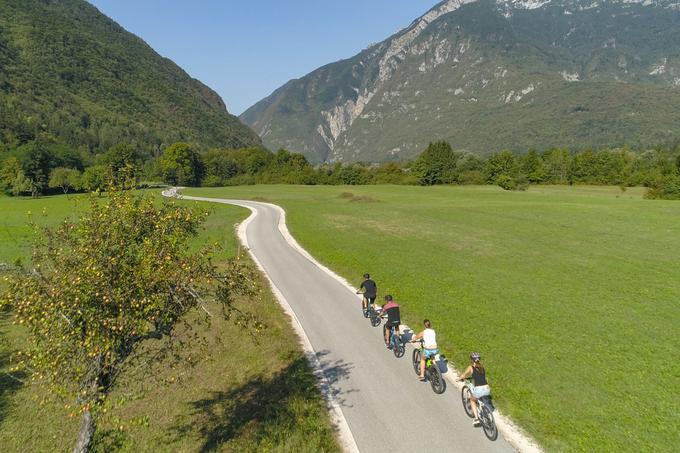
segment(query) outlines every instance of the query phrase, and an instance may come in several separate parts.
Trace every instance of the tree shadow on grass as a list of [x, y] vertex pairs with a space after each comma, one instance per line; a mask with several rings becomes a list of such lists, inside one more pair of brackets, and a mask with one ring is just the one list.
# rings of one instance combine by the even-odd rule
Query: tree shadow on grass
[[[247, 445], [248, 450], [256, 451], [286, 444], [290, 445], [292, 438], [300, 439], [305, 448], [310, 448], [314, 451], [323, 449], [327, 451], [334, 450], [334, 436], [327, 423], [326, 408], [320, 397], [316, 379], [304, 357], [298, 356], [283, 369], [271, 375], [257, 377], [246, 383], [226, 391], [214, 392], [207, 398], [190, 403], [192, 408], [190, 416], [174, 429], [178, 438], [200, 434], [202, 439], [201, 452], [208, 452], [220, 449], [228, 442], [234, 445]], [[350, 367], [337, 362], [333, 367], [336, 378], [347, 374]]]

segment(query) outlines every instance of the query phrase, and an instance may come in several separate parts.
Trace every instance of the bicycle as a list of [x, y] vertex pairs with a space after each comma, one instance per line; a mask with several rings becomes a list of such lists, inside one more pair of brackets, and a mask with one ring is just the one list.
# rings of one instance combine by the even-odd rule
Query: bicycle
[[[365, 318], [370, 318], [370, 322], [373, 327], [377, 327], [380, 323], [380, 319], [374, 319], [377, 313], [374, 308], [374, 304], [371, 303], [369, 299], [364, 296], [362, 298], [362, 313]], [[364, 294], [362, 293], [356, 293], [359, 294]]]
[[[498, 436], [498, 430], [494, 419], [493, 412], [495, 409], [492, 404], [490, 394], [477, 399], [477, 407], [478, 417], [486, 437], [491, 441], [495, 441]], [[473, 385], [471, 379], [464, 379], [465, 383], [461, 391], [461, 398], [466, 413], [470, 418], [474, 418], [474, 414], [471, 403]]]
[[370, 304], [369, 304], [367, 299], [365, 298], [366, 297], [362, 298], [362, 311], [364, 318], [368, 318], [369, 317], [370, 309]]
[[401, 336], [398, 332], [398, 326], [391, 326], [390, 329], [389, 345], [393, 352], [396, 358], [401, 358], [405, 353], [405, 346], [403, 340]]
[[382, 320], [381, 315], [381, 309], [379, 308], [376, 309], [372, 303], [370, 306], [369, 304], [369, 315], [368, 315], [370, 322], [371, 326], [376, 327], [380, 325]]
[[[430, 383], [433, 391], [437, 394], [441, 394], [445, 392], [446, 388], [446, 383], [444, 379], [437, 363], [440, 354], [436, 354], [433, 356], [427, 357], [425, 361], [425, 377]], [[418, 340], [420, 346], [413, 351], [412, 360], [413, 368], [417, 376], [420, 376], [420, 366], [421, 358], [424, 353], [424, 347], [423, 340]]]

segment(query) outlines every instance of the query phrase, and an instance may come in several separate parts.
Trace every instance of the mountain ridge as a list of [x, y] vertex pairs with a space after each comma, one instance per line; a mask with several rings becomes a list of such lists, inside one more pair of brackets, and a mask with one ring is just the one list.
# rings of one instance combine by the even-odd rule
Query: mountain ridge
[[[676, 87], [680, 86], [680, 65], [677, 52], [680, 36], [671, 26], [680, 24], [680, 7], [676, 1], [519, 1], [449, 0], [438, 4], [398, 33], [350, 58], [326, 65], [299, 79], [292, 80], [243, 113], [240, 118], [258, 132], [267, 146], [286, 148], [301, 152], [314, 162], [400, 159], [412, 157], [430, 141], [442, 138], [450, 140], [455, 147], [483, 153], [504, 149], [559, 146], [649, 145], [672, 140], [680, 131], [671, 125], [680, 118], [675, 114], [658, 123], [654, 111], [669, 111], [669, 103], [680, 101]], [[501, 131], [497, 124], [513, 125], [511, 118], [521, 116], [534, 125], [526, 133]], [[470, 125], [504, 136], [502, 142], [469, 131]], [[625, 113], [618, 92], [642, 109]], [[640, 47], [631, 43], [629, 31], [642, 39]], [[582, 115], [581, 121], [563, 112], [577, 109]], [[553, 97], [559, 98], [552, 110], [544, 105]], [[420, 120], [429, 123], [420, 131], [412, 125]], [[665, 40], [654, 49], [652, 36]], [[601, 122], [607, 133], [597, 133], [597, 122]], [[467, 130], [449, 126], [469, 122]], [[471, 88], [470, 80], [480, 82], [484, 87]], [[657, 28], [645, 31], [645, 20]], [[534, 99], [529, 109], [521, 100]], [[645, 65], [652, 66], [657, 67], [642, 74]], [[390, 97], [400, 97], [402, 102], [393, 102]], [[579, 89], [568, 86], [581, 81]], [[517, 103], [515, 111], [505, 107]], [[529, 116], [522, 114], [520, 107], [529, 112]], [[653, 120], [644, 120], [650, 112]]]

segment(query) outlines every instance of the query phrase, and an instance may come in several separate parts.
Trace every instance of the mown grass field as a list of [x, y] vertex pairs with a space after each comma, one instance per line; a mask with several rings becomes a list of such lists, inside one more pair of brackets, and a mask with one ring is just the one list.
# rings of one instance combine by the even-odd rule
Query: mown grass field
[[[13, 264], [17, 259], [27, 263], [31, 254], [31, 239], [34, 234], [34, 225], [39, 228], [54, 226], [68, 217], [74, 219], [82, 212], [88, 209], [92, 198], [88, 195], [79, 194], [68, 196], [47, 196], [36, 199], [24, 197], [0, 197], [0, 256], [0, 263]], [[224, 259], [234, 256], [238, 250], [238, 242], [234, 233], [233, 225], [239, 222], [248, 215], [248, 211], [227, 208], [216, 213], [214, 204], [199, 204], [215, 214], [208, 217], [203, 233], [193, 241], [195, 246], [215, 243], [219, 244], [221, 249], [217, 253], [217, 257]], [[159, 190], [147, 191], [162, 201]], [[103, 201], [106, 197], [93, 197], [97, 201]]]
[[466, 365], [469, 351], [480, 351], [487, 367], [497, 403], [550, 451], [673, 451], [679, 446], [680, 340], [680, 203], [642, 200], [642, 190], [599, 187], [533, 187], [526, 193], [505, 192], [495, 187], [399, 187], [395, 186], [327, 187], [255, 186], [188, 190], [184, 193], [212, 197], [260, 199], [277, 203], [286, 208], [290, 230], [300, 243], [321, 261], [358, 285], [362, 272], [373, 273], [382, 294], [391, 293], [401, 302], [405, 322], [416, 327], [425, 316], [433, 320], [441, 347], [459, 369]]
[[[137, 375], [124, 378], [112, 399], [138, 394], [131, 402], [117, 408], [102, 421], [97, 439], [96, 451], [175, 451], [179, 452], [212, 451], [332, 452], [338, 449], [325, 407], [305, 360], [290, 329], [288, 320], [267, 289], [263, 291], [261, 300], [254, 304], [241, 302], [240, 307], [255, 313], [267, 326], [264, 336], [255, 339], [229, 322], [216, 320], [208, 327], [202, 328], [206, 346], [191, 348], [186, 355], [207, 356], [192, 367], [159, 363], [149, 370], [154, 379], [140, 379]], [[46, 395], [40, 388], [19, 381], [20, 376], [10, 373], [10, 355], [25, 339], [25, 332], [12, 324], [9, 314], [0, 314], [0, 444], [2, 452], [48, 452], [71, 451], [80, 420], [69, 417], [59, 401], [39, 402]], [[29, 259], [31, 230], [27, 213], [31, 211], [31, 220], [40, 225], [54, 225], [68, 215], [75, 216], [89, 206], [86, 196], [68, 198], [59, 196], [35, 200], [0, 197], [0, 262], [11, 263], [20, 257], [25, 263]], [[224, 247], [217, 256], [221, 259], [237, 255], [237, 245], [233, 225], [246, 217], [249, 212], [243, 208], [221, 206], [208, 218], [206, 229], [192, 246], [219, 243]], [[145, 414], [148, 418], [148, 426], [138, 425], [132, 422]]]

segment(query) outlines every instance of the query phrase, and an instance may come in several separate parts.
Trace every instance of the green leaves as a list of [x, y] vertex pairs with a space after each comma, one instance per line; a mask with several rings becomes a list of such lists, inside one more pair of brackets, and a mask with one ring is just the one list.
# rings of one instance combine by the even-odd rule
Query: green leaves
[[80, 172], [75, 169], [60, 167], [58, 167], [50, 172], [50, 178], [48, 184], [50, 188], [60, 188], [66, 195], [69, 190], [79, 187], [80, 183]]
[[420, 185], [424, 185], [447, 184], [456, 182], [455, 174], [457, 161], [461, 155], [454, 153], [449, 143], [444, 141], [430, 143], [423, 153], [414, 161], [413, 169]]
[[197, 151], [185, 143], [175, 143], [166, 149], [161, 160], [161, 167], [164, 181], [172, 185], [191, 186], [199, 186], [203, 173], [203, 164]]

